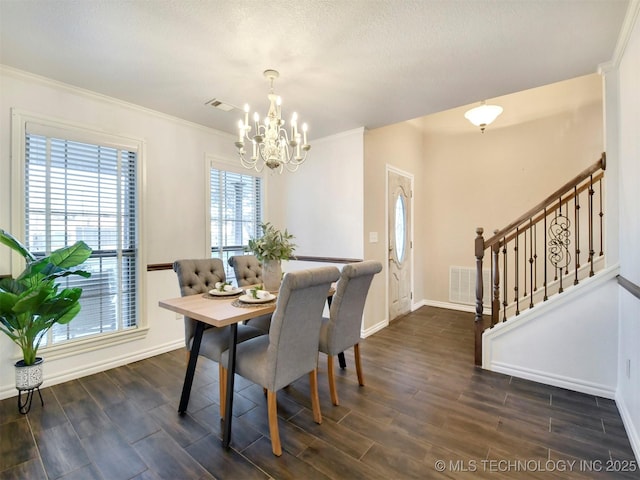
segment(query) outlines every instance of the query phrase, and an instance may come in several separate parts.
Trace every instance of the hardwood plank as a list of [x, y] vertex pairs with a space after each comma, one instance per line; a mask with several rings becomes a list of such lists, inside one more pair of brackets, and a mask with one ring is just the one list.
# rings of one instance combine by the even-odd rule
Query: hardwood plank
[[118, 432], [114, 427], [92, 435], [83, 440], [84, 448], [92, 462], [100, 472], [103, 477], [112, 480], [126, 480], [147, 470], [147, 465], [143, 462], [135, 451]]
[[41, 458], [47, 475], [51, 478], [57, 478], [74, 471], [91, 463], [76, 433], [69, 422], [40, 432], [34, 432]]
[[0, 470], [0, 480], [47, 480], [47, 477], [45, 473], [41, 462], [39, 458], [35, 458], [4, 470]]
[[164, 432], [160, 431], [134, 443], [133, 446], [137, 453], [154, 473], [161, 478], [172, 479], [209, 479], [213, 480], [214, 478], [205, 468], [192, 457]]
[[[335, 370], [341, 406], [332, 406], [327, 382], [326, 357], [320, 354], [318, 384], [323, 421], [319, 426], [312, 420], [308, 374], [278, 392], [278, 421], [283, 451], [281, 458], [272, 455], [265, 397], [261, 388], [236, 375], [233, 433], [230, 450], [221, 446], [217, 363], [199, 358], [187, 415], [179, 416], [177, 408], [185, 372], [184, 348], [58, 385], [43, 388], [44, 409], [35, 401], [28, 416], [18, 414], [15, 397], [0, 401], [0, 480], [20, 478], [103, 479], [131, 478], [135, 480], [237, 478], [309, 479], [382, 478], [486, 479], [495, 480], [525, 477], [535, 479], [638, 478], [637, 472], [512, 472], [483, 468], [483, 462], [526, 460], [577, 461], [636, 460], [615, 401], [485, 371], [473, 365], [473, 315], [426, 306], [391, 323], [388, 327], [363, 340], [360, 347], [367, 385], [359, 387], [351, 348], [346, 353], [348, 368]], [[435, 468], [438, 460], [445, 461], [445, 470]]]
[[0, 437], [0, 472], [9, 468], [14, 467], [39, 456], [32, 437], [26, 416], [1, 425], [2, 433]]

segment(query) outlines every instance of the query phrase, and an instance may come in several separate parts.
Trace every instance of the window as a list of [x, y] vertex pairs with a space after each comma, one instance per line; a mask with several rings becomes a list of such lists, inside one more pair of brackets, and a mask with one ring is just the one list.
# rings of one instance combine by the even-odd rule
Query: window
[[92, 273], [89, 279], [73, 276], [63, 279], [61, 287], [78, 286], [82, 288], [81, 311], [73, 321], [65, 325], [55, 325], [42, 343], [51, 346], [74, 339], [121, 331], [137, 327], [138, 294], [137, 175], [138, 152], [136, 148], [119, 146], [109, 143], [70, 140], [77, 132], [53, 126], [48, 127], [27, 122], [25, 130], [24, 159], [24, 192], [25, 244], [36, 256], [48, 254], [53, 250], [80, 240], [85, 241], [94, 251], [83, 267]]
[[210, 172], [210, 186], [211, 198], [210, 213], [211, 251], [212, 257], [221, 258], [225, 267], [227, 280], [231, 281], [235, 279], [234, 271], [228, 264], [228, 257], [244, 254], [244, 249], [248, 244], [249, 239], [256, 237], [261, 234], [262, 210], [262, 181], [261, 177], [222, 170], [211, 167]]

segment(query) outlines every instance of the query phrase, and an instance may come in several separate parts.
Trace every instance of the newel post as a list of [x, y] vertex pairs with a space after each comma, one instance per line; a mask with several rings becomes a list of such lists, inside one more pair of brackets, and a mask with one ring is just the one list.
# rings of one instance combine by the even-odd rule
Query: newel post
[[476, 300], [475, 329], [475, 363], [478, 367], [482, 365], [482, 334], [484, 330], [483, 315], [483, 277], [482, 273], [484, 250], [485, 250], [483, 234], [483, 228], [479, 227], [476, 230], [475, 246], [476, 268]]

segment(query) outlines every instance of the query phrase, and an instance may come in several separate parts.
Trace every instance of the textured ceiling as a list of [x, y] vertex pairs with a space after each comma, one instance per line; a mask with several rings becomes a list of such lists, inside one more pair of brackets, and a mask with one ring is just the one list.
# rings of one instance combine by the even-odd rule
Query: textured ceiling
[[214, 97], [239, 107], [246, 103], [266, 114], [268, 85], [261, 72], [269, 67], [281, 71], [274, 90], [283, 97], [283, 114], [287, 119], [294, 110], [310, 125], [310, 140], [362, 126], [373, 128], [592, 73], [612, 57], [627, 6], [627, 0], [275, 0], [137, 0], [0, 0], [0, 63], [100, 93], [224, 131], [233, 132], [241, 115], [239, 111], [225, 113], [204, 104]]

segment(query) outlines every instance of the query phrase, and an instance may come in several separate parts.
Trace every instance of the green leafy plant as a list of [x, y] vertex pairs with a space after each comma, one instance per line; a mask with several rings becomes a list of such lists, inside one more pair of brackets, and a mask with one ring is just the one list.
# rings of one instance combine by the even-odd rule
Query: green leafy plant
[[294, 236], [286, 230], [282, 231], [278, 230], [271, 223], [267, 222], [261, 224], [263, 235], [257, 238], [249, 240], [247, 250], [253, 253], [259, 261], [278, 260], [287, 260], [293, 257], [296, 246], [293, 242]]
[[13, 236], [0, 228], [0, 242], [20, 254], [26, 260], [26, 267], [17, 278], [4, 278], [0, 280], [0, 330], [22, 349], [24, 365], [32, 365], [36, 360], [37, 351], [46, 332], [56, 324], [67, 324], [80, 312], [79, 300], [83, 290], [77, 287], [60, 289], [56, 279], [73, 275], [77, 275], [87, 278], [91, 276], [90, 272], [73, 268], [83, 263], [93, 252], [82, 240], [70, 246], [61, 248], [42, 258], [38, 258]]

